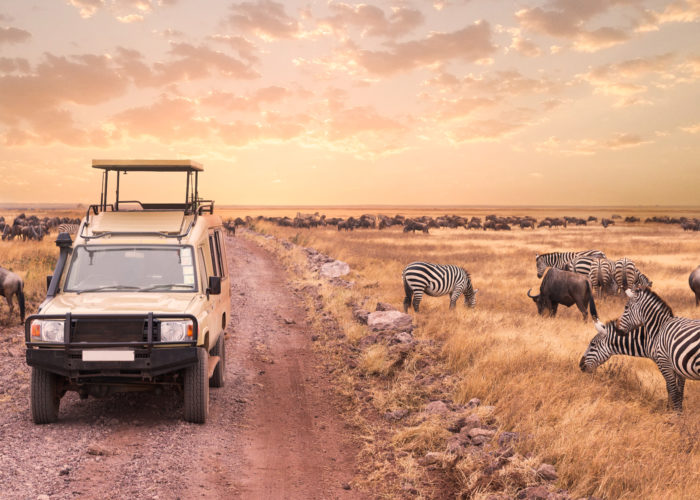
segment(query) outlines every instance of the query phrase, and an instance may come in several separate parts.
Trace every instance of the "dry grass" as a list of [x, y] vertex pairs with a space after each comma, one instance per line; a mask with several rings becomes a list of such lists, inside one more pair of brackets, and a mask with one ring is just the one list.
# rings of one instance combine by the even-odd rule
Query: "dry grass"
[[[581, 373], [577, 363], [595, 332], [591, 322], [584, 323], [577, 309], [560, 307], [557, 319], [540, 318], [525, 291], [538, 288], [534, 259], [535, 252], [597, 248], [605, 251], [609, 257], [630, 256], [653, 281], [655, 290], [671, 304], [677, 316], [698, 317], [686, 278], [698, 264], [699, 235], [675, 227], [650, 224], [619, 225], [605, 230], [601, 226], [502, 233], [441, 229], [428, 234], [405, 235], [398, 230], [339, 232], [334, 229], [299, 230], [258, 223], [259, 229], [311, 246], [351, 264], [355, 289], [340, 299], [324, 294], [340, 321], [351, 333], [351, 341], [361, 337], [344, 304], [351, 297], [370, 306], [378, 299], [402, 308], [401, 268], [417, 259], [462, 265], [471, 272], [474, 285], [480, 289], [475, 310], [461, 306], [449, 312], [447, 298], [425, 298], [416, 319], [418, 337], [440, 341], [442, 352], [440, 366], [423, 367], [408, 360], [403, 374], [382, 382], [373, 397], [377, 411], [421, 405], [420, 398], [412, 398], [412, 382], [420, 373], [443, 374], [437, 381], [455, 402], [464, 403], [475, 396], [495, 408], [495, 417], [500, 427], [529, 437], [518, 443], [518, 450], [554, 464], [559, 474], [558, 486], [568, 489], [574, 496], [593, 495], [609, 498], [698, 498], [700, 487], [700, 384], [691, 381], [686, 384], [685, 412], [681, 417], [666, 411], [666, 389], [659, 371], [650, 360], [615, 357], [593, 375]], [[393, 444], [400, 449], [423, 449], [441, 439], [429, 421], [395, 434]], [[366, 351], [362, 361], [365, 373], [385, 374], [386, 352]], [[596, 303], [602, 320], [616, 317], [623, 311], [624, 299], [615, 297]], [[459, 462], [464, 490], [469, 490], [469, 464]], [[590, 211], [568, 210], [566, 214], [581, 215]], [[411, 468], [410, 457], [402, 457], [403, 466]]]

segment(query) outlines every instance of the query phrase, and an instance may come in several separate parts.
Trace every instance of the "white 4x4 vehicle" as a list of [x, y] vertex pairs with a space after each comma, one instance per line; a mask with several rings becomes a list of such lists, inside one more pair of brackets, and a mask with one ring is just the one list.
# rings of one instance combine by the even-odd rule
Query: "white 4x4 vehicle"
[[[184, 394], [184, 418], [189, 422], [204, 423], [208, 416], [209, 387], [223, 387], [225, 365], [224, 330], [230, 315], [230, 290], [223, 229], [220, 217], [214, 215], [214, 201], [199, 199], [197, 191], [200, 165], [191, 161], [131, 161], [95, 160], [92, 167], [103, 170], [102, 194], [99, 205], [90, 205], [73, 242], [68, 233], [60, 233], [56, 241], [61, 251], [53, 276], [47, 276], [48, 293], [37, 314], [28, 317], [25, 323], [26, 359], [31, 368], [31, 407], [34, 423], [41, 424], [57, 420], [61, 397], [69, 390], [77, 391], [81, 397], [104, 396], [112, 392], [156, 389], [165, 385], [179, 386]], [[119, 200], [119, 177], [128, 172], [184, 172], [187, 178], [185, 203], [147, 203]], [[109, 174], [116, 175], [116, 198], [108, 203]]]

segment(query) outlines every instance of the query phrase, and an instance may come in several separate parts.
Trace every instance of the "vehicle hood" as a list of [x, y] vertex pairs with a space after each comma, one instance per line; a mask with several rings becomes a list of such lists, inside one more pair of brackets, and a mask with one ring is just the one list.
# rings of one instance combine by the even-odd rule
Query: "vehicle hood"
[[152, 312], [157, 313], [169, 313], [174, 314], [187, 313], [196, 296], [194, 293], [151, 293], [145, 292], [141, 293], [125, 292], [98, 292], [94, 293], [63, 293], [53, 298], [41, 309], [40, 314], [64, 314], [68, 312], [72, 314], [140, 314]]

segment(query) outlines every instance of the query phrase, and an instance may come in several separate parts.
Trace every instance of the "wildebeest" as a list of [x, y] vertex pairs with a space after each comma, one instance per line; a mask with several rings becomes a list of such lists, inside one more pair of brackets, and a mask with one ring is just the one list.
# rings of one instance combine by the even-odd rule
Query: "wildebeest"
[[694, 292], [696, 301], [696, 308], [700, 302], [700, 265], [694, 270], [692, 271], [689, 277], [689, 284], [692, 291]]
[[8, 304], [11, 318], [13, 311], [13, 303], [12, 299], [13, 295], [17, 295], [17, 299], [19, 307], [21, 321], [24, 322], [25, 314], [25, 299], [23, 291], [24, 284], [21, 278], [16, 274], [4, 268], [0, 267], [0, 295], [4, 296]]
[[586, 277], [573, 272], [561, 270], [556, 268], [547, 268], [541, 282], [539, 295], [532, 296], [529, 289], [527, 295], [536, 303], [539, 315], [543, 315], [545, 310], [549, 311], [551, 317], [555, 316], [559, 304], [569, 307], [575, 303], [583, 315], [583, 320], [588, 319], [587, 306], [590, 307], [590, 314], [595, 321], [598, 317], [590, 282]]
[[429, 228], [427, 224], [415, 221], [411, 219], [407, 219], [405, 223], [403, 230], [404, 233], [411, 231], [414, 233], [418, 230], [424, 233], [429, 234]]

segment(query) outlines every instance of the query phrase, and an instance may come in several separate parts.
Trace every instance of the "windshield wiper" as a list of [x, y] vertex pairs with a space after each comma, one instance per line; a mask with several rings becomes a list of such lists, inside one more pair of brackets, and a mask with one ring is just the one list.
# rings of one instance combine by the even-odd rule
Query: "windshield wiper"
[[161, 284], [153, 285], [137, 289], [142, 292], [145, 291], [150, 291], [159, 289], [168, 288], [182, 287], [194, 290], [193, 285], [184, 284], [180, 283], [181, 284]]
[[89, 289], [81, 290], [76, 291], [77, 294], [86, 293], [100, 291], [111, 290], [109, 289], [118, 290], [139, 290], [139, 287], [135, 286], [119, 285], [106, 285], [102, 286]]

